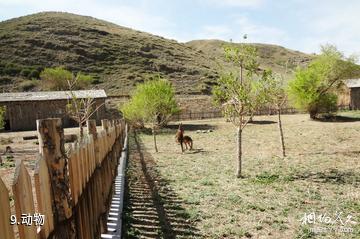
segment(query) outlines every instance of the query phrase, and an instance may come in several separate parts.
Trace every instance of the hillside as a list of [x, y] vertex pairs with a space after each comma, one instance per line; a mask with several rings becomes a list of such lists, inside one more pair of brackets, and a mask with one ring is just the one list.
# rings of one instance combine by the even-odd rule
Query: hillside
[[[0, 22], [0, 91], [24, 91], [40, 89], [41, 83], [38, 79], [39, 72], [45, 67], [60, 66], [75, 72], [81, 71], [90, 74], [95, 77], [94, 87], [105, 88], [110, 95], [127, 94], [133, 86], [154, 74], [159, 73], [172, 81], [178, 94], [208, 94], [219, 73], [218, 62], [223, 62], [222, 46], [224, 42], [218, 41], [193, 41], [185, 44], [146, 33], [123, 27], [99, 19], [67, 13], [53, 12], [44, 12]], [[281, 72], [285, 69], [284, 64], [288, 60], [294, 64], [307, 62], [311, 56], [277, 46], [256, 44], [259, 49], [261, 68], [270, 67]]]
[[[279, 46], [275, 45], [254, 43], [253, 45], [257, 48], [258, 52], [258, 59], [260, 63], [260, 68], [264, 69], [266, 68], [270, 68], [279, 73], [284, 74], [286, 70], [290, 73], [298, 66], [306, 65], [315, 56], [292, 50]], [[218, 62], [225, 65], [223, 54], [223, 46], [230, 43], [217, 40], [193, 40], [185, 44], [197, 50], [210, 56], [210, 59]], [[238, 43], [231, 43], [232, 45], [236, 46], [241, 45]]]

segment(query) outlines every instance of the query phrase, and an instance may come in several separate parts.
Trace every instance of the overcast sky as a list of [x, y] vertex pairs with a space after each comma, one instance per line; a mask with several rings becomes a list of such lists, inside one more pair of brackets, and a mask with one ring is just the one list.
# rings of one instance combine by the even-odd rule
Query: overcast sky
[[184, 42], [196, 39], [218, 39], [227, 40], [231, 39], [236, 42], [242, 41], [243, 34], [248, 34], [247, 42], [271, 43], [302, 51], [309, 53], [318, 52], [321, 44], [329, 43], [334, 44], [348, 55], [352, 53], [360, 54], [360, 0], [354, 0], [223, 0], [120, 0], [0, 0], [0, 20], [4, 20], [41, 11], [64, 11], [83, 15], [87, 15], [106, 20], [128, 27]]

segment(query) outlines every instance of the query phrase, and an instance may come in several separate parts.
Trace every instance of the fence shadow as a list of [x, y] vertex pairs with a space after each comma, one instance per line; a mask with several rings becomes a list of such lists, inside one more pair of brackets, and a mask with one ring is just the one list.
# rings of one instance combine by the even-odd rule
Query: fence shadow
[[316, 182], [322, 183], [341, 184], [339, 185], [348, 184], [359, 184], [360, 186], [360, 174], [350, 171], [343, 171], [335, 169], [331, 169], [326, 171], [318, 172], [306, 172], [298, 173], [292, 176], [292, 179], [297, 180], [310, 180]]
[[171, 187], [168, 181], [162, 177], [156, 168], [156, 164], [151, 154], [145, 151], [142, 143], [138, 136], [134, 133], [131, 137], [130, 151], [131, 153], [126, 178], [124, 211], [123, 238], [140, 238], [144, 237], [149, 238], [202, 238], [194, 224], [195, 222], [182, 206], [183, 201]]

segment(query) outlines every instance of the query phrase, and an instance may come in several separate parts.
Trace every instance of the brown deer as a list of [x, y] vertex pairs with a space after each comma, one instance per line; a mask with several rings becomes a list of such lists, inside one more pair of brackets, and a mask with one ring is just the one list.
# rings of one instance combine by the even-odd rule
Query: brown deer
[[175, 136], [176, 140], [176, 142], [180, 144], [182, 152], [184, 152], [184, 151], [183, 145], [184, 143], [187, 150], [189, 145], [189, 150], [192, 150], [193, 145], [193, 141], [190, 136], [184, 136], [184, 130], [182, 126], [182, 123], [180, 123], [178, 129], [178, 130]]

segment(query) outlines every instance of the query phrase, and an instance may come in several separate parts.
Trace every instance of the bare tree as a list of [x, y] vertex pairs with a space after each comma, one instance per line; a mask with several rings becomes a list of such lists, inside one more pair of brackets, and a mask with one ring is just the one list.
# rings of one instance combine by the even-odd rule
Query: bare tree
[[84, 134], [83, 130], [83, 126], [87, 120], [91, 118], [91, 116], [99, 110], [104, 104], [96, 105], [96, 103], [95, 99], [90, 97], [84, 98], [78, 98], [76, 95], [75, 91], [72, 89], [76, 88], [78, 80], [78, 76], [71, 79], [73, 80], [69, 80], [68, 83], [70, 98], [67, 105], [66, 110], [68, 116], [77, 122], [79, 126], [80, 132], [80, 141], [84, 140], [83, 139]]

